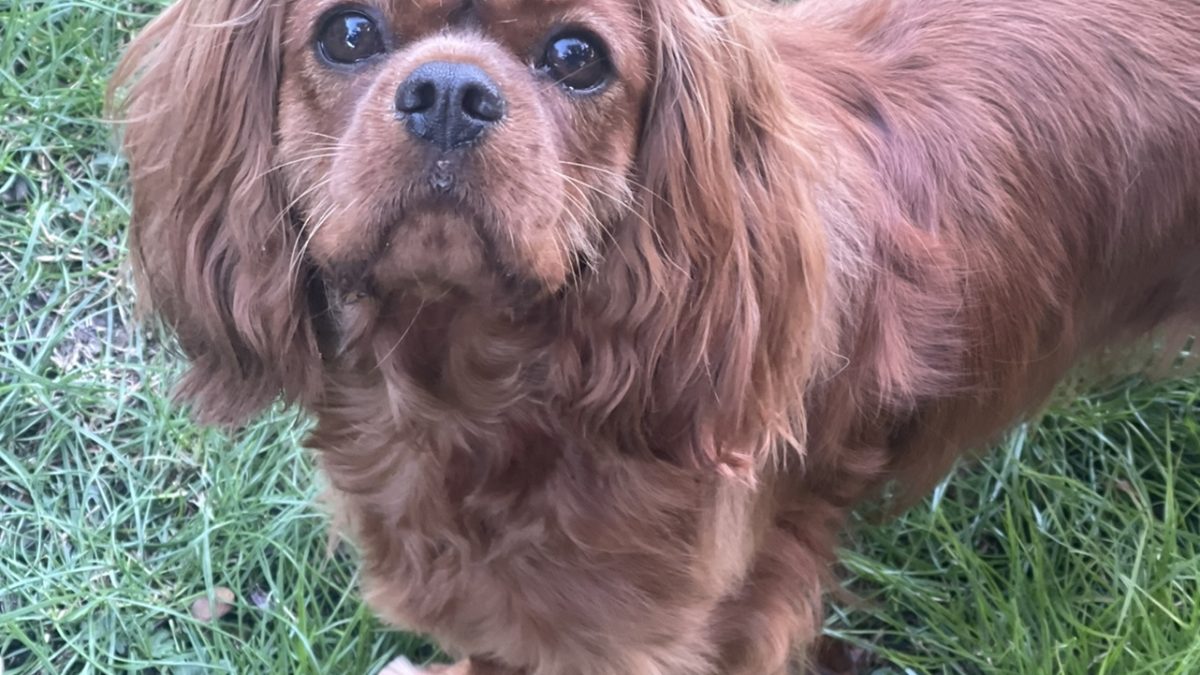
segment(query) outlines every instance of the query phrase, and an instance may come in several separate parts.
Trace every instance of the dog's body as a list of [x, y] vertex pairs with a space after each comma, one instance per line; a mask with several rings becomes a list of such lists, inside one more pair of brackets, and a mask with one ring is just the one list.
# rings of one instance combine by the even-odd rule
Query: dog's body
[[1192, 2], [1012, 2], [802, 2], [791, 21], [778, 21], [776, 44], [787, 66], [793, 101], [830, 134], [817, 142], [836, 149], [824, 168], [829, 178], [818, 197], [829, 237], [834, 278], [853, 302], [833, 307], [845, 368], [828, 385], [847, 396], [813, 419], [844, 409], [884, 411], [889, 435], [872, 443], [888, 450], [886, 462], [919, 489], [940, 478], [952, 458], [984, 443], [1043, 401], [1079, 357], [1128, 345], [1128, 341], [1168, 325], [1167, 352], [1181, 347], [1200, 310], [1200, 125], [1200, 71], [1193, 56], [1200, 51], [1200, 4]]
[[[313, 443], [332, 484], [333, 500], [363, 552], [367, 600], [385, 619], [435, 636], [471, 675], [782, 675], [819, 633], [822, 588], [847, 512], [890, 481], [919, 494], [965, 451], [980, 447], [1040, 404], [1078, 359], [1200, 317], [1200, 3], [1195, 0], [863, 0], [810, 0], [788, 8], [743, 7], [724, 0], [629, 0], [611, 11], [613, 30], [655, 33], [640, 85], [623, 50], [626, 105], [593, 114], [617, 160], [582, 152], [596, 196], [575, 195], [601, 230], [576, 278], [521, 230], [478, 254], [524, 270], [551, 292], [511, 301], [513, 289], [458, 292], [475, 280], [472, 253], [441, 257], [453, 290], [411, 291], [398, 278], [421, 261], [388, 258], [396, 247], [435, 257], [473, 249], [440, 223], [459, 217], [405, 205], [406, 223], [422, 240], [368, 244], [352, 239], [370, 210], [320, 233], [305, 187], [344, 173], [340, 158], [304, 162], [302, 129], [344, 140], [346, 128], [380, 148], [390, 143], [358, 107], [337, 123], [313, 101], [328, 75], [296, 76], [297, 46], [268, 36], [253, 44], [280, 52], [279, 106], [265, 123], [250, 105], [231, 134], [248, 152], [218, 146], [201, 169], [161, 172], [168, 121], [134, 139], [136, 261], [147, 292], [197, 363], [184, 390], [210, 420], [243, 418], [281, 389], [317, 414]], [[253, 236], [223, 234], [246, 195], [231, 178], [252, 176], [267, 158], [285, 177], [250, 207], [265, 214], [280, 204], [302, 211], [294, 235], [261, 226]], [[131, 64], [154, 67], [175, 25], [254, 4], [228, 0], [211, 10], [177, 10], [133, 52]], [[172, 108], [172, 94], [151, 84], [133, 94], [132, 135], [156, 107]], [[286, 12], [255, 4], [253, 19], [279, 34], [306, 16], [295, 0]], [[245, 265], [261, 242], [262, 266], [293, 281], [251, 281]], [[364, 196], [387, 188], [380, 168], [362, 173]], [[279, 66], [274, 58], [247, 66], [251, 85]], [[312, 253], [311, 274], [290, 254], [302, 240]], [[489, 18], [481, 14], [469, 29], [491, 36]], [[344, 270], [373, 269], [369, 288]], [[502, 187], [477, 187], [493, 207]], [[495, 173], [526, 170], [509, 156]]]

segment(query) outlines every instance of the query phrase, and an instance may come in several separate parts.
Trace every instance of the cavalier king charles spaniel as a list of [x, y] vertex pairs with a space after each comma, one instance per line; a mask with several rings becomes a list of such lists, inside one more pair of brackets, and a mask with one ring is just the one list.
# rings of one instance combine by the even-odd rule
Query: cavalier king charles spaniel
[[316, 417], [311, 441], [346, 533], [360, 548], [366, 601], [389, 623], [431, 635], [460, 661], [446, 672], [474, 675], [781, 675], [803, 664], [822, 627], [822, 596], [849, 511], [875, 497], [919, 498], [968, 449], [984, 447], [1018, 419], [1035, 412], [1074, 364], [1155, 338], [1173, 362], [1200, 316], [1200, 7], [1195, 0], [807, 0], [780, 6], [745, 0], [178, 0], [133, 42], [114, 80], [134, 189], [130, 245], [139, 296], [176, 336], [191, 365], [178, 390], [199, 421], [235, 427], [281, 397]]

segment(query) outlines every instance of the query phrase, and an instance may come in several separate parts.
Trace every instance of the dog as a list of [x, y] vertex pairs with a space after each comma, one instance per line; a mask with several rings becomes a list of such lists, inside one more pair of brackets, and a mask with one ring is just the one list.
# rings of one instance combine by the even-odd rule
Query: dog
[[822, 597], [847, 513], [884, 495], [917, 499], [961, 457], [1037, 410], [1075, 365], [1159, 337], [1163, 353], [1179, 354], [1200, 316], [1200, 2], [1183, 0], [809, 0], [785, 6], [730, 0], [178, 0], [133, 41], [113, 81], [134, 192], [129, 244], [139, 298], [175, 335], [190, 364], [177, 391], [200, 422], [236, 427], [279, 398], [315, 415], [311, 441], [346, 533], [361, 550], [365, 601], [390, 624], [429, 634], [460, 661], [449, 671], [463, 675], [780, 675], [802, 665], [822, 626]]

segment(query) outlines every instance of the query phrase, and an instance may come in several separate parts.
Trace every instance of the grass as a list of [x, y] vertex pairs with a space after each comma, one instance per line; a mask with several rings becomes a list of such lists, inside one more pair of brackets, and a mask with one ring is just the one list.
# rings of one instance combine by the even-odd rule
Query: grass
[[[293, 413], [274, 411], [232, 439], [194, 427], [163, 396], [179, 362], [132, 327], [121, 233], [127, 218], [121, 171], [100, 109], [104, 83], [123, 42], [162, 2], [0, 0], [0, 475], [0, 655], [8, 673], [369, 673], [397, 653], [423, 653], [420, 641], [384, 630], [355, 596], [354, 562], [343, 552], [328, 555], [324, 517], [312, 506], [317, 480], [300, 444], [307, 422]], [[898, 522], [858, 529], [849, 542], [841, 576], [858, 600], [843, 600], [832, 609], [827, 631], [852, 643], [860, 671], [884, 673], [1196, 673], [1200, 666], [1200, 385], [1194, 380], [1120, 389], [1059, 404], [1038, 424], [1022, 428], [984, 462], [962, 472]], [[235, 591], [235, 609], [215, 624], [198, 621], [189, 613], [192, 602], [223, 587]]]
[[865, 597], [836, 611], [826, 628], [913, 672], [988, 673], [1188, 674], [1200, 672], [1200, 446], [1200, 389], [1195, 381], [1147, 385], [1074, 400], [1053, 409], [1039, 424], [1022, 427], [986, 461], [942, 484], [930, 500], [893, 525], [861, 529], [849, 547], [844, 564], [849, 585]]

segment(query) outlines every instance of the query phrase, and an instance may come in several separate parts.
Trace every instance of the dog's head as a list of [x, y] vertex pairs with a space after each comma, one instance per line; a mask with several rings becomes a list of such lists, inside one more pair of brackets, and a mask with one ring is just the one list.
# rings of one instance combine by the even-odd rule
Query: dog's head
[[341, 290], [384, 294], [403, 286], [428, 295], [462, 291], [475, 296], [554, 292], [564, 285], [573, 269], [596, 259], [603, 234], [629, 207], [641, 108], [649, 85], [647, 59], [631, 6], [620, 3], [522, 1], [381, 3], [375, 6], [334, 2], [293, 2], [287, 12], [278, 120], [280, 172], [290, 194], [303, 195], [296, 206], [310, 241], [306, 251]]
[[[193, 364], [182, 391], [205, 420], [238, 423], [280, 393], [301, 401], [319, 389], [323, 371], [317, 336], [325, 296], [366, 296], [384, 304], [404, 297], [460, 303], [483, 311], [531, 303], [576, 303], [575, 317], [622, 325], [603, 334], [626, 345], [588, 348], [586, 358], [612, 357], [603, 367], [611, 395], [639, 396], [682, 428], [695, 427], [693, 414], [733, 434], [764, 428], [792, 429], [806, 376], [804, 344], [819, 311], [822, 240], [811, 214], [801, 120], [791, 111], [782, 72], [754, 8], [716, 0], [181, 0], [148, 27], [131, 48], [117, 76], [135, 192], [131, 245], [142, 292], [176, 332]], [[693, 452], [712, 460], [731, 453], [711, 439]], [[581, 310], [584, 293], [608, 298]]]

